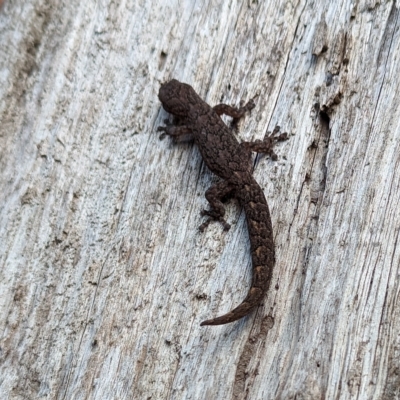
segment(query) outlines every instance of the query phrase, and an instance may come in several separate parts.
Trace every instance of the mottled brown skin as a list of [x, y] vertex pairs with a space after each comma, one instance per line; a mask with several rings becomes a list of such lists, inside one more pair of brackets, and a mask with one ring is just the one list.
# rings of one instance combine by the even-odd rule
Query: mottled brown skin
[[266, 153], [273, 159], [277, 158], [273, 150], [273, 145], [276, 140], [286, 140], [286, 134], [273, 137], [277, 131], [263, 141], [239, 143], [219, 116], [225, 114], [238, 119], [255, 106], [253, 99], [243, 107], [235, 108], [224, 104], [220, 104], [212, 108], [200, 98], [191, 86], [173, 79], [169, 82], [162, 84], [159, 93], [159, 98], [165, 110], [175, 116], [178, 121], [178, 125], [168, 125], [158, 129], [176, 139], [192, 137], [198, 146], [204, 161], [210, 170], [224, 180], [209, 188], [205, 195], [210, 205], [210, 210], [205, 210], [201, 213], [209, 217], [207, 221], [201, 225], [200, 230], [204, 230], [211, 220], [219, 220], [223, 225], [225, 230], [229, 229], [229, 225], [224, 219], [225, 209], [222, 201], [232, 197], [237, 198], [240, 204], [244, 208], [249, 232], [253, 270], [252, 284], [247, 296], [239, 306], [222, 316], [201, 322], [201, 325], [220, 325], [235, 321], [245, 316], [261, 302], [270, 285], [275, 259], [272, 227], [269, 209], [263, 191], [252, 176], [251, 151]]

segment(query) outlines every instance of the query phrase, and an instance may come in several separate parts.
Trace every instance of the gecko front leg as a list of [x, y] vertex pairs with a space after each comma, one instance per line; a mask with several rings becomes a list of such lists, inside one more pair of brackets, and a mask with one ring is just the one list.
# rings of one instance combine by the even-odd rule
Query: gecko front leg
[[193, 139], [192, 131], [191, 130], [188, 126], [184, 125], [174, 125], [169, 123], [168, 120], [165, 120], [166, 126], [162, 127], [163, 126], [159, 126], [156, 131], [163, 132], [160, 136], [160, 139], [162, 139], [167, 135], [173, 137], [173, 139], [177, 142], [187, 141]]
[[244, 115], [247, 111], [251, 111], [255, 106], [254, 99], [251, 99], [248, 103], [241, 107], [235, 107], [222, 103], [217, 105], [213, 107], [213, 110], [220, 116], [224, 114], [229, 116], [235, 119], [236, 120], [238, 120], [244, 116]]
[[266, 154], [270, 156], [272, 160], [277, 161], [277, 156], [273, 150], [275, 143], [279, 141], [283, 141], [288, 139], [288, 136], [286, 132], [281, 134], [277, 135], [280, 131], [280, 127], [276, 126], [270, 135], [266, 136], [263, 140], [256, 140], [252, 142], [247, 141], [240, 143], [240, 147], [246, 151], [250, 150], [257, 153], [262, 153]]

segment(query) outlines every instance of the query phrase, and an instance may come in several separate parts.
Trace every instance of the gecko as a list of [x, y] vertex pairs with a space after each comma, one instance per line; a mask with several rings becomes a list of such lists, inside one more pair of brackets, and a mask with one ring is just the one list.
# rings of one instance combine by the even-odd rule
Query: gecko
[[201, 322], [200, 326], [209, 325], [220, 325], [234, 322], [249, 314], [263, 299], [270, 286], [275, 260], [275, 252], [271, 219], [268, 205], [262, 189], [252, 175], [251, 151], [268, 154], [275, 161], [277, 157], [273, 150], [274, 142], [288, 139], [286, 133], [279, 134], [279, 126], [262, 141], [246, 142], [239, 143], [228, 126], [221, 119], [222, 114], [230, 116], [236, 122], [256, 106], [253, 98], [245, 106], [237, 107], [221, 104], [211, 107], [200, 97], [190, 85], [174, 79], [161, 85], [158, 96], [164, 109], [175, 117], [174, 123], [170, 123], [166, 120], [166, 125], [157, 129], [178, 141], [182, 140], [193, 139], [198, 148], [207, 167], [222, 180], [212, 186], [205, 192], [205, 196], [210, 206], [210, 210], [204, 210], [200, 213], [209, 218], [199, 227], [202, 232], [212, 220], [220, 221], [225, 231], [231, 227], [224, 218], [225, 212], [224, 202], [230, 198], [236, 198], [244, 210], [249, 234], [253, 273], [251, 287], [246, 297], [241, 304], [229, 312], [221, 316]]

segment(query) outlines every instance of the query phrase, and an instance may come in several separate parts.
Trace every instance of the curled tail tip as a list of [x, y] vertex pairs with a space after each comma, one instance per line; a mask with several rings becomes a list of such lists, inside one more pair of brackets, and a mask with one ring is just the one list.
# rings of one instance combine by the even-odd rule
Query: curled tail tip
[[228, 323], [233, 322], [237, 319], [241, 318], [241, 317], [233, 319], [227, 318], [225, 317], [227, 316], [220, 316], [222, 317], [217, 317], [213, 319], [206, 320], [200, 323], [200, 326], [204, 326], [219, 325], [227, 324]]
[[[201, 323], [200, 326], [211, 325], [223, 325], [231, 323], [229, 322], [234, 322], [246, 316], [250, 311], [251, 310], [242, 310], [241, 308], [240, 312], [233, 312], [236, 311], [240, 311], [236, 309], [228, 313], [215, 318], [209, 319], [206, 320]], [[237, 307], [238, 308], [241, 306]]]
[[250, 311], [258, 304], [252, 305], [245, 303], [241, 303], [238, 307], [224, 315], [211, 319], [201, 322], [200, 326], [213, 325], [222, 325], [236, 321], [244, 317], [250, 313]]
[[242, 318], [249, 314], [255, 307], [259, 305], [264, 295], [265, 291], [259, 288], [252, 287], [249, 292], [247, 298], [237, 307], [228, 313], [218, 317], [208, 320], [201, 322], [200, 326], [213, 325], [221, 325], [233, 322]]

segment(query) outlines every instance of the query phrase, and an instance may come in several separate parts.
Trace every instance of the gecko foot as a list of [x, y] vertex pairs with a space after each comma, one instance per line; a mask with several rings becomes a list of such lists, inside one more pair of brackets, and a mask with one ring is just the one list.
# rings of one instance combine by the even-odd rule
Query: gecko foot
[[201, 213], [202, 216], [207, 216], [209, 217], [205, 222], [200, 225], [199, 229], [202, 233], [206, 229], [211, 222], [216, 221], [220, 222], [222, 224], [223, 228], [224, 231], [228, 231], [230, 229], [231, 225], [228, 223], [226, 221], [223, 217], [219, 216], [216, 212], [208, 210], [202, 210]]
[[272, 160], [276, 161], [278, 158], [273, 149], [275, 143], [279, 141], [283, 141], [288, 139], [288, 135], [287, 132], [278, 134], [280, 131], [280, 127], [276, 126], [272, 132], [266, 132], [265, 136], [263, 140], [258, 139], [252, 142], [243, 142], [239, 145], [245, 148], [258, 153], [263, 153], [269, 155]]
[[167, 136], [166, 129], [167, 131], [166, 127], [159, 126], [157, 129], [157, 132], [162, 132], [159, 137], [159, 140], [162, 140]]
[[159, 137], [159, 140], [163, 140], [168, 134], [168, 129], [174, 125], [168, 120], [170, 119], [164, 119], [163, 122], [166, 125], [164, 126], [158, 126], [157, 128], [157, 132], [162, 132]]
[[277, 137], [276, 135], [280, 132], [280, 126], [278, 125], [273, 129], [272, 133], [268, 132], [266, 134], [267, 137], [273, 138], [274, 141], [283, 141], [288, 140], [288, 136], [287, 132], [280, 133]]

